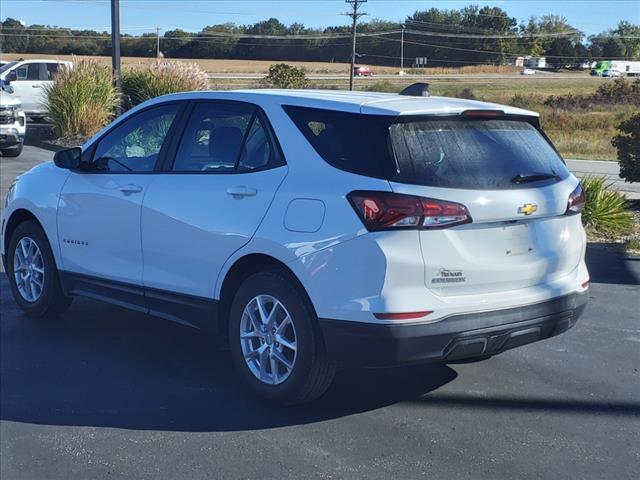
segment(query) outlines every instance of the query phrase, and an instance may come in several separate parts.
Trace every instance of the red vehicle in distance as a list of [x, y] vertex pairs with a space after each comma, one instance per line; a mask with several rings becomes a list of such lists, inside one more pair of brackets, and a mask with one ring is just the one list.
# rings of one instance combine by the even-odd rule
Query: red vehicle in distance
[[373, 70], [369, 67], [363, 66], [357, 66], [355, 67], [354, 68], [354, 76], [360, 76], [358, 77], [364, 76], [368, 76], [370, 77], [374, 75], [374, 74]]

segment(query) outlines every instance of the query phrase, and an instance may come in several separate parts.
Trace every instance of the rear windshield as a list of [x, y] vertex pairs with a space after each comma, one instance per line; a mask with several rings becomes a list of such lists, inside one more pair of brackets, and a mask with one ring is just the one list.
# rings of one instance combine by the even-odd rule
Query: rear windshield
[[531, 186], [533, 178], [541, 178], [534, 183], [559, 181], [570, 175], [558, 154], [536, 128], [527, 121], [498, 119], [492, 120], [436, 119], [395, 123], [390, 128], [390, 138], [398, 164], [398, 173], [393, 180], [399, 182], [441, 187], [472, 189], [501, 189]]
[[471, 189], [503, 189], [539, 186], [566, 178], [569, 173], [561, 158], [537, 128], [526, 121], [517, 119], [477, 119], [444, 117], [397, 117], [369, 115], [310, 108], [286, 106], [285, 110], [319, 155], [328, 163], [342, 170], [397, 182], [437, 187]]

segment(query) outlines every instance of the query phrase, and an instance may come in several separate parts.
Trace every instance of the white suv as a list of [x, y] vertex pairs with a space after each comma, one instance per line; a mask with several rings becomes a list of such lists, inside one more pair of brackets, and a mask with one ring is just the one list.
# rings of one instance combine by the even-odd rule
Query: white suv
[[42, 164], [20, 177], [9, 192], [2, 220], [2, 252], [15, 301], [32, 316], [52, 316], [66, 310], [74, 296], [84, 295], [228, 336], [233, 360], [243, 382], [262, 397], [285, 403], [307, 402], [325, 392], [337, 367], [377, 367], [424, 362], [483, 358], [564, 332], [574, 325], [587, 303], [588, 275], [584, 261], [586, 240], [579, 213], [585, 201], [583, 190], [539, 127], [538, 114], [506, 106], [456, 99], [353, 92], [265, 90], [185, 93], [159, 97], [130, 110], [80, 148], [57, 152], [54, 163]]
[[11, 93], [11, 87], [5, 86], [0, 89], [0, 155], [8, 157], [17, 157], [22, 153], [26, 130], [26, 117], [21, 105], [20, 99]]

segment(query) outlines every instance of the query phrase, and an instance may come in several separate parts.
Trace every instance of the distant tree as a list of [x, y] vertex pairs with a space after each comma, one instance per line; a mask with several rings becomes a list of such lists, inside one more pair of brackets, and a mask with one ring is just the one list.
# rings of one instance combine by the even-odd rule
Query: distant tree
[[589, 38], [590, 44], [589, 49], [593, 56], [608, 58], [619, 58], [623, 57], [631, 59], [640, 57], [640, 25], [633, 24], [627, 21], [621, 21], [616, 28], [598, 34]]

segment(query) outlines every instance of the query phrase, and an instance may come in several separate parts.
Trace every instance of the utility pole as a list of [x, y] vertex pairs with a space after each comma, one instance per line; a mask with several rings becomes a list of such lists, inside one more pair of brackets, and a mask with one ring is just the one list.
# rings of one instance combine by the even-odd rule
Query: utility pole
[[156, 29], [157, 37], [156, 52], [156, 56], [158, 60], [158, 62], [161, 57], [160, 46], [160, 30], [161, 30], [159, 26], [157, 26]]
[[400, 57], [401, 60], [400, 71], [403, 72], [404, 62], [404, 39], [405, 25], [402, 25], [401, 36], [401, 52]]
[[119, 2], [119, 0], [111, 0], [111, 25], [112, 47], [112, 70], [116, 89], [119, 95], [121, 89], [120, 81], [121, 65], [120, 36]]
[[352, 8], [352, 12], [346, 14], [352, 18], [352, 29], [351, 33], [352, 39], [352, 43], [350, 79], [349, 89], [353, 91], [354, 83], [354, 72], [356, 53], [356, 42], [357, 24], [357, 20], [362, 16], [367, 14], [359, 12], [359, 7], [363, 4], [367, 2], [367, 0], [345, 0], [346, 3], [350, 4]]

